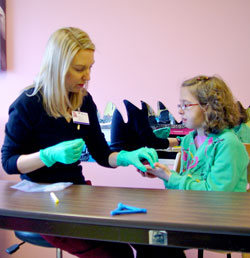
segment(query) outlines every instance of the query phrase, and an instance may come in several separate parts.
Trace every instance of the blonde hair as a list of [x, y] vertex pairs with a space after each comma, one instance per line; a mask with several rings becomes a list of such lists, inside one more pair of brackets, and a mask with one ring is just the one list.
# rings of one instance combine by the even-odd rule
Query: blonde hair
[[63, 116], [66, 118], [71, 118], [71, 114], [69, 114], [68, 110], [74, 110], [80, 107], [83, 101], [83, 97], [87, 94], [87, 90], [77, 93], [73, 93], [67, 94], [65, 86], [65, 77], [68, 70], [73, 59], [78, 52], [83, 49], [95, 51], [95, 46], [91, 40], [87, 33], [77, 28], [71, 27], [65, 27], [67, 28], [62, 28], [54, 32], [49, 39], [46, 48], [39, 74], [35, 80], [34, 86], [34, 90], [31, 96], [33, 96], [39, 92], [42, 94], [44, 107], [48, 115], [52, 116], [56, 118]]
[[191, 93], [198, 101], [201, 106], [206, 110], [205, 115], [205, 133], [218, 133], [226, 128], [233, 128], [238, 124], [240, 115], [239, 110], [230, 89], [223, 80], [215, 76], [210, 77], [204, 76], [197, 76], [188, 80], [187, 80], [182, 83], [182, 87], [189, 87]]

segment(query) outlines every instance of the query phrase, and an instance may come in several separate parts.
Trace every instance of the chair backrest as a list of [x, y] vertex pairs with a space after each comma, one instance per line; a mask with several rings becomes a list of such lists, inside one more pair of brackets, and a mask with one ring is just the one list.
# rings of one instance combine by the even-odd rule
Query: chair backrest
[[176, 155], [175, 162], [174, 160], [173, 170], [179, 173], [180, 172], [181, 160], [181, 152], [178, 152]]
[[[248, 165], [248, 176], [247, 174], [248, 181], [248, 185], [249, 183], [248, 188], [248, 192], [250, 192], [250, 162]], [[248, 153], [249, 159], [250, 161], [250, 143], [243, 143]]]

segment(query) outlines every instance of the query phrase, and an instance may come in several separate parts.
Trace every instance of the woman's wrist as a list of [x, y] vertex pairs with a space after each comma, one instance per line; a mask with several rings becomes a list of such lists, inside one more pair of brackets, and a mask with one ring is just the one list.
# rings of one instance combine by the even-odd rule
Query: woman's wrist
[[178, 145], [178, 143], [177, 138], [168, 138], [169, 142], [169, 146], [170, 148]]
[[116, 166], [117, 168], [117, 158], [118, 152], [113, 152], [109, 155], [108, 162], [109, 160], [109, 164], [110, 166], [115, 168]]
[[40, 152], [35, 152], [37, 153], [28, 154], [24, 154], [19, 156], [19, 157], [17, 160], [17, 167], [18, 171], [22, 174], [25, 174], [36, 170], [42, 168], [40, 167], [44, 167], [45, 165], [40, 158]]

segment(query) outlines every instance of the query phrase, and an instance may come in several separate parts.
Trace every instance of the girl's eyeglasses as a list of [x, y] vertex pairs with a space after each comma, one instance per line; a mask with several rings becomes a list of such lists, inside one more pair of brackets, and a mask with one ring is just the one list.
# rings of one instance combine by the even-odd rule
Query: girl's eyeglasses
[[196, 106], [200, 104], [198, 103], [194, 103], [196, 104], [179, 104], [177, 105], [178, 109], [180, 109], [184, 111], [184, 110], [188, 110], [189, 109], [193, 106]]

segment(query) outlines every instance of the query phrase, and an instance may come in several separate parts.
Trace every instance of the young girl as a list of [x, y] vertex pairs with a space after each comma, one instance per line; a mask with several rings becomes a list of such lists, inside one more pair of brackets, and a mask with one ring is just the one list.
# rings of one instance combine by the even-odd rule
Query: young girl
[[180, 94], [179, 114], [182, 116], [182, 120], [186, 127], [195, 130], [179, 140], [182, 148], [181, 163], [180, 173], [171, 170], [166, 166], [159, 163], [155, 164], [156, 169], [148, 169], [146, 176], [150, 177], [155, 176], [164, 180], [165, 187], [169, 189], [195, 190], [216, 191], [224, 191], [245, 192], [247, 184], [247, 167], [249, 159], [245, 148], [231, 128], [233, 128], [238, 124], [239, 112], [237, 105], [234, 101], [231, 91], [222, 79], [215, 77], [198, 76], [183, 82], [181, 87]]

